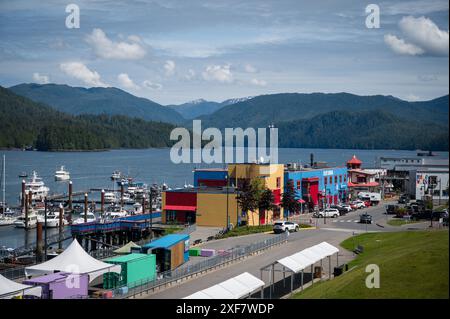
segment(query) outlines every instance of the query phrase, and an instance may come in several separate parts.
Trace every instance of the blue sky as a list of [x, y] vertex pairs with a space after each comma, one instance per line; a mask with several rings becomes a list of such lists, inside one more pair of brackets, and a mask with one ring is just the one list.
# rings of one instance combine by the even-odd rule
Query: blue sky
[[[163, 104], [181, 103], [199, 98], [220, 101], [230, 98], [285, 92], [347, 92], [364, 95], [382, 94], [391, 95], [408, 100], [425, 100], [448, 94], [449, 78], [449, 36], [448, 32], [449, 8], [447, 1], [427, 0], [366, 2], [362, 1], [234, 0], [211, 1], [189, 0], [139, 0], [117, 1], [102, 0], [68, 1], [49, 0], [31, 1], [18, 0], [10, 1], [0, 0], [0, 85], [7, 87], [21, 83], [55, 83], [86, 87], [99, 86], [113, 86]], [[65, 8], [70, 2], [80, 7], [80, 29], [68, 29], [65, 25], [66, 15]], [[366, 16], [365, 9], [370, 2], [380, 7], [380, 29], [368, 29], [365, 25]]]

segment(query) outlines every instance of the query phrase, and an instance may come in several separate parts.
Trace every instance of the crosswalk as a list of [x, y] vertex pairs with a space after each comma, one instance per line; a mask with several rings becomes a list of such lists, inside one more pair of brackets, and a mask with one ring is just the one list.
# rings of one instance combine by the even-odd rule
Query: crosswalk
[[359, 221], [359, 219], [336, 219], [331, 221], [334, 223], [358, 223]]

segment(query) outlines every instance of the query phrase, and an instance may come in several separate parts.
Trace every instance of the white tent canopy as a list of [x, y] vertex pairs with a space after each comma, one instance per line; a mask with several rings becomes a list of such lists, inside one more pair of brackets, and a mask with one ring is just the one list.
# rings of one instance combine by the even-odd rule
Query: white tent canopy
[[319, 243], [321, 244], [310, 247], [290, 256], [281, 259], [277, 261], [280, 264], [295, 273], [299, 272], [321, 260], [334, 254], [335, 253], [340, 252], [338, 248], [326, 242]]
[[10, 299], [14, 297], [26, 295], [30, 295], [38, 297], [41, 297], [42, 291], [42, 287], [38, 286], [35, 287], [33, 286], [21, 284], [14, 281], [8, 279], [1, 275], [0, 276], [0, 299]]
[[184, 299], [239, 299], [249, 295], [264, 286], [264, 282], [256, 277], [252, 275], [247, 272], [227, 280], [223, 282], [185, 297]]
[[51, 274], [52, 273], [61, 271], [70, 273], [83, 274], [89, 274], [89, 281], [91, 282], [96, 278], [108, 272], [114, 272], [120, 274], [122, 266], [105, 263], [94, 258], [87, 253], [80, 245], [75, 238], [72, 243], [59, 255], [43, 263], [25, 268], [25, 273], [27, 277], [31, 276]]

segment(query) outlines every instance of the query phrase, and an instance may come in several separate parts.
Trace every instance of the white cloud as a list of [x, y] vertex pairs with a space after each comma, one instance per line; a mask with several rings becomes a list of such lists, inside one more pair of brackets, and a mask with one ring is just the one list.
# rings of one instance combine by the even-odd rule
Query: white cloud
[[48, 84], [49, 82], [49, 77], [46, 75], [42, 75], [36, 72], [37, 73], [33, 73], [33, 81], [34, 81], [39, 84]]
[[160, 90], [162, 89], [162, 85], [158, 83], [154, 83], [148, 80], [144, 80], [142, 84], [143, 87], [148, 88], [154, 90]]
[[120, 73], [117, 78], [120, 85], [125, 88], [130, 89], [139, 89], [139, 86], [134, 83], [132, 79], [131, 80], [127, 73]]
[[385, 42], [395, 53], [405, 55], [420, 55], [424, 53], [424, 50], [417, 46], [413, 44], [405, 42], [403, 39], [400, 39], [394, 35], [388, 34], [384, 36], [384, 40]]
[[196, 73], [193, 69], [189, 69], [187, 75], [186, 73], [185, 77], [187, 80], [191, 80], [195, 78], [196, 74]]
[[207, 67], [206, 68], [204, 72], [202, 72], [202, 74], [203, 78], [208, 81], [217, 81], [223, 83], [229, 83], [233, 82], [233, 75], [230, 69], [230, 65], [211, 65]]
[[403, 17], [399, 23], [399, 26], [406, 38], [406, 39], [422, 49], [427, 53], [434, 55], [445, 56], [449, 56], [449, 32], [438, 29], [440, 28], [431, 20], [424, 17], [415, 18], [411, 16]]
[[246, 64], [244, 67], [245, 72], [250, 73], [257, 73], [258, 71], [258, 69], [250, 64]]
[[123, 59], [128, 60], [139, 59], [145, 56], [146, 52], [144, 48], [141, 46], [141, 42], [139, 37], [132, 35], [128, 37], [128, 42], [123, 41], [119, 42], [115, 42], [109, 39], [104, 32], [100, 29], [96, 28], [97, 29], [93, 29], [92, 33], [86, 37], [86, 40], [92, 47], [97, 56], [107, 59]]
[[263, 87], [267, 85], [267, 82], [264, 80], [260, 80], [255, 78], [251, 80], [250, 83], [257, 86], [261, 86]]
[[108, 86], [101, 80], [100, 75], [96, 71], [92, 71], [88, 68], [83, 63], [79, 62], [69, 62], [65, 63], [61, 63], [60, 68], [63, 72], [70, 76], [79, 80], [91, 86], [104, 87]]
[[174, 74], [176, 65], [174, 61], [170, 60], [167, 60], [164, 65], [164, 69], [165, 69], [166, 76], [172, 76]]

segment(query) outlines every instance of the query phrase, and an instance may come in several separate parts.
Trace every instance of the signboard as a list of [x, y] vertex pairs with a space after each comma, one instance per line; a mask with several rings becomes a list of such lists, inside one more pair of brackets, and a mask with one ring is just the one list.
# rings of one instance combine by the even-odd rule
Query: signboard
[[323, 176], [328, 176], [333, 175], [333, 170], [327, 170], [323, 171]]

